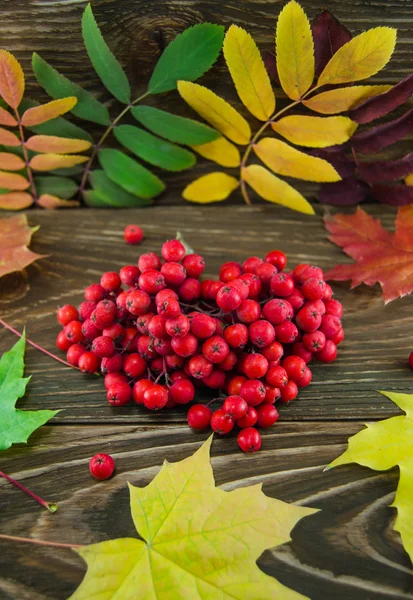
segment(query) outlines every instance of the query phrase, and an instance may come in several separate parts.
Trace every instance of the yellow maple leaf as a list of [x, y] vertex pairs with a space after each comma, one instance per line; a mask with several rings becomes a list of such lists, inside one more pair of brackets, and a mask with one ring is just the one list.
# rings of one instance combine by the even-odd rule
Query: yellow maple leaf
[[166, 461], [158, 475], [144, 488], [130, 487], [131, 510], [135, 527], [143, 539], [131, 538], [116, 539], [87, 546], [77, 550], [87, 563], [89, 568], [82, 583], [72, 596], [71, 600], [104, 600], [115, 598], [122, 600], [215, 600], [220, 599], [261, 600], [265, 598], [279, 598], [285, 600], [303, 599], [302, 595], [282, 585], [276, 580], [260, 571], [255, 562], [265, 549], [290, 541], [290, 531], [300, 519], [317, 511], [313, 509], [295, 506], [264, 496], [260, 484], [227, 492], [216, 488], [209, 457], [211, 437], [194, 455], [172, 465]]
[[395, 499], [391, 506], [397, 508], [397, 518], [393, 528], [400, 533], [403, 544], [413, 562], [413, 395], [383, 391], [381, 393], [386, 396], [405, 412], [406, 416], [398, 416], [386, 419], [377, 423], [367, 424], [365, 429], [348, 439], [348, 449], [330, 464], [328, 468], [355, 462], [361, 465], [380, 471], [387, 470], [397, 465], [399, 466], [400, 476]]
[[294, 144], [310, 147], [327, 147], [332, 145], [341, 144], [347, 141], [357, 128], [357, 124], [350, 119], [342, 116], [328, 117], [317, 117], [298, 115], [291, 115], [274, 122], [272, 125], [273, 130], [287, 139]]
[[224, 40], [223, 49], [224, 56], [239, 97], [250, 113], [260, 120], [265, 121], [273, 115], [276, 103], [271, 83], [259, 50], [253, 38], [243, 29], [235, 25], [231, 25], [227, 32]]
[[397, 34], [397, 30], [389, 27], [377, 27], [366, 31], [355, 37], [341, 47], [332, 57], [320, 75], [318, 82], [318, 86], [329, 84], [338, 84], [356, 81], [367, 78], [375, 74], [383, 68], [389, 60], [394, 50]]
[[303, 9], [296, 1], [292, 0], [283, 9], [278, 18], [276, 33], [276, 57], [278, 74], [282, 88], [291, 99], [298, 100], [309, 89], [314, 77], [315, 67], [313, 38], [309, 21]]

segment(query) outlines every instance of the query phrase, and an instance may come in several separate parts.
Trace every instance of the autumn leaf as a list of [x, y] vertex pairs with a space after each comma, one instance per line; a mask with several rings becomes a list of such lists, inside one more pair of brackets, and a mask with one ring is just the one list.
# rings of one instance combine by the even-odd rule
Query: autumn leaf
[[315, 73], [317, 78], [331, 58], [337, 51], [341, 47], [351, 39], [352, 35], [348, 29], [328, 10], [325, 10], [314, 18], [312, 25], [312, 30], [314, 42], [315, 66]]
[[313, 82], [315, 66], [314, 55], [314, 46], [310, 23], [302, 7], [295, 0], [291, 0], [283, 9], [278, 18], [276, 33], [276, 55], [278, 76], [282, 87], [289, 98], [297, 100], [307, 92]]
[[6, 110], [4, 108], [0, 107], [0, 125], [5, 125], [11, 127], [17, 126], [18, 124], [17, 120]]
[[[28, 207], [32, 205], [34, 201], [32, 196], [26, 192], [8, 192], [0, 194], [0, 208], [6, 210], [20, 210]], [[1, 258], [0, 260], [0, 272], [1, 270]], [[1, 245], [0, 247], [0, 256], [1, 254]]]
[[367, 99], [381, 94], [389, 90], [393, 87], [389, 85], [372, 85], [368, 86], [353, 86], [336, 89], [323, 92], [307, 100], [303, 100], [303, 104], [314, 111], [323, 114], [338, 114], [342, 112], [346, 112], [354, 108]]
[[165, 461], [161, 470], [147, 487], [140, 488], [129, 485], [132, 519], [141, 538], [121, 538], [90, 545], [76, 550], [89, 566], [83, 581], [69, 600], [104, 600], [117, 597], [127, 600], [134, 598], [166, 600], [173, 598], [184, 600], [248, 599], [279, 598], [285, 600], [297, 600], [304, 597], [262, 572], [256, 565], [256, 561], [265, 549], [289, 542], [291, 530], [300, 519], [314, 513], [314, 509], [294, 506], [265, 496], [258, 485], [236, 489], [229, 492], [216, 488], [209, 456], [211, 438], [192, 456], [174, 464]]
[[268, 74], [258, 48], [253, 39], [245, 30], [235, 25], [231, 25], [225, 36], [223, 48], [224, 56], [239, 97], [251, 114], [261, 121], [266, 121], [275, 112], [275, 97]]
[[31, 168], [38, 171], [50, 171], [52, 170], [69, 168], [87, 161], [89, 157], [80, 155], [63, 155], [51, 153], [49, 154], [39, 154], [33, 157], [29, 163]]
[[30, 185], [29, 181], [22, 175], [13, 173], [9, 173], [5, 171], [0, 171], [0, 188], [5, 188], [11, 190], [22, 191], [27, 189]]
[[328, 271], [325, 275], [325, 279], [342, 281], [350, 279], [352, 288], [364, 283], [371, 286], [379, 282], [383, 291], [383, 298], [386, 304], [400, 297], [410, 294], [413, 289], [413, 204], [399, 208], [395, 224], [395, 233], [391, 233], [383, 228], [379, 220], [372, 217], [358, 207], [353, 215], [336, 214], [333, 218], [326, 217], [325, 222], [326, 228], [331, 234], [329, 240], [341, 247], [345, 253], [355, 260], [354, 264], [339, 265]]
[[7, 104], [14, 109], [17, 109], [23, 97], [25, 86], [24, 75], [20, 64], [14, 56], [5, 50], [0, 50], [0, 95]]
[[225, 200], [239, 185], [239, 181], [233, 177], [221, 172], [215, 172], [200, 177], [186, 186], [182, 194], [183, 198], [189, 201], [202, 204], [205, 203], [216, 202]]
[[398, 465], [400, 474], [395, 499], [391, 505], [397, 509], [397, 516], [394, 529], [399, 532], [405, 549], [413, 563], [413, 447], [412, 443], [413, 435], [413, 395], [384, 391], [379, 392], [387, 397], [407, 414], [386, 419], [379, 422], [366, 424], [366, 428], [353, 436], [348, 441], [348, 447], [345, 452], [330, 464], [329, 468], [345, 464], [354, 463], [379, 471], [385, 471]]
[[18, 215], [13, 217], [0, 219], [0, 277], [13, 272], [22, 270], [27, 266], [36, 260], [45, 256], [35, 253], [28, 249], [29, 244], [33, 233], [37, 231], [38, 227], [29, 228], [26, 215]]
[[295, 144], [310, 147], [319, 147], [321, 148], [343, 143], [347, 141], [357, 128], [357, 124], [346, 117], [319, 117], [296, 115], [291, 115], [274, 122], [272, 125], [273, 130]]
[[54, 100], [48, 103], [27, 109], [23, 114], [21, 118], [21, 122], [23, 126], [28, 127], [36, 126], [56, 118], [69, 111], [77, 104], [77, 97], [68, 97], [62, 99]]
[[45, 153], [66, 154], [83, 152], [91, 148], [91, 143], [85, 140], [76, 139], [44, 135], [36, 135], [29, 138], [26, 143], [27, 148], [35, 152]]
[[0, 144], [4, 145], [5, 146], [9, 146], [16, 147], [21, 145], [21, 142], [17, 136], [13, 133], [12, 132], [0, 127]]
[[215, 141], [196, 146], [192, 146], [192, 149], [202, 156], [222, 166], [231, 168], [232, 167], [239, 167], [241, 160], [240, 153], [237, 147], [235, 146], [225, 138], [221, 137]]
[[16, 171], [21, 170], [25, 168], [25, 163], [18, 155], [10, 153], [4, 152], [0, 152], [0, 168], [9, 171]]
[[16, 401], [24, 396], [30, 377], [24, 378], [25, 332], [21, 338], [9, 352], [4, 353], [0, 360], [0, 408], [2, 417], [0, 423], [0, 450], [5, 450], [15, 443], [25, 443], [30, 435], [38, 428], [43, 425], [60, 411], [42, 410], [34, 411], [20, 410], [15, 408]]
[[75, 200], [70, 200], [62, 199], [56, 196], [49, 194], [42, 194], [39, 198], [37, 204], [43, 208], [53, 209], [60, 208], [67, 208], [78, 207], [80, 203]]
[[413, 93], [413, 74], [412, 73], [385, 92], [369, 99], [352, 111], [350, 117], [355, 121], [360, 124], [368, 123], [387, 114], [408, 100]]

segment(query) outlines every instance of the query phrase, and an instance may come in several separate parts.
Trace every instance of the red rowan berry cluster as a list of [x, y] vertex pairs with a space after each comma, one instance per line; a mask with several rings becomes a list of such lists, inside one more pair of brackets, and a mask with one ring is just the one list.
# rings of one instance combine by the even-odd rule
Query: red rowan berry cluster
[[[308, 364], [313, 357], [323, 362], [331, 362], [337, 357], [337, 345], [345, 338], [341, 322], [342, 310], [320, 268], [301, 263], [290, 273], [285, 272], [286, 256], [278, 250], [268, 253], [265, 258], [249, 257], [242, 264], [227, 262], [222, 265], [218, 280], [198, 281], [205, 267], [203, 256], [185, 253], [185, 248], [177, 239], [163, 243], [161, 257], [152, 252], [140, 255], [137, 265], [127, 265], [118, 272], [104, 273], [99, 284], [93, 284], [85, 290], [85, 300], [77, 309], [71, 305], [60, 307], [56, 316], [63, 327], [57, 338], [57, 347], [65, 352], [69, 363], [88, 373], [99, 371], [103, 374], [109, 404], [119, 407], [133, 400], [151, 410], [192, 403], [196, 389], [207, 388], [220, 391], [220, 397], [207, 404], [192, 404], [187, 415], [189, 425], [196, 430], [211, 428], [219, 434], [229, 433], [236, 425], [239, 429], [238, 444], [244, 452], [253, 452], [261, 447], [261, 437], [255, 426], [263, 428], [273, 425], [280, 417], [274, 403], [288, 403], [295, 399], [300, 388], [310, 385], [312, 374]], [[212, 411], [209, 405], [219, 402], [219, 407]]]

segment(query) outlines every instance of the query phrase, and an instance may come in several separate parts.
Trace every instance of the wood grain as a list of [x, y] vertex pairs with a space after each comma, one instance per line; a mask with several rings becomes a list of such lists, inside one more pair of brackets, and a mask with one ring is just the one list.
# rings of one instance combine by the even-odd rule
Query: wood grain
[[[292, 542], [265, 552], [259, 561], [259, 566], [288, 586], [316, 600], [332, 599], [337, 600], [413, 599], [411, 564], [400, 543], [399, 535], [392, 530], [396, 511], [387, 505], [392, 501], [397, 484], [398, 471], [379, 473], [354, 465], [342, 467], [323, 473], [323, 467], [343, 451], [347, 438], [361, 429], [363, 424], [356, 423], [281, 423], [263, 433], [263, 450], [252, 456], [238, 452], [234, 436], [213, 440], [212, 461], [217, 484], [228, 490], [261, 482], [267, 495], [289, 502], [319, 508], [320, 512], [301, 521], [292, 532]], [[33, 501], [4, 481], [0, 481], [2, 508], [0, 515], [0, 532], [9, 534], [72, 544], [91, 543], [124, 536], [137, 536], [130, 516], [127, 481], [139, 486], [147, 485], [156, 474], [165, 458], [171, 461], [181, 460], [196, 450], [207, 434], [195, 434], [186, 427], [172, 426], [143, 427], [110, 425], [106, 426], [45, 426], [31, 437], [29, 448], [18, 447], [3, 454], [4, 469], [42, 496], [59, 503], [59, 509], [55, 516], [41, 510]], [[81, 581], [85, 569], [81, 560], [72, 551], [35, 547], [0, 540], [1, 563], [0, 576], [0, 597], [9, 600], [62, 600], [70, 595]], [[104, 483], [93, 481], [88, 472], [88, 460], [98, 451], [110, 452], [117, 464], [116, 476]]]

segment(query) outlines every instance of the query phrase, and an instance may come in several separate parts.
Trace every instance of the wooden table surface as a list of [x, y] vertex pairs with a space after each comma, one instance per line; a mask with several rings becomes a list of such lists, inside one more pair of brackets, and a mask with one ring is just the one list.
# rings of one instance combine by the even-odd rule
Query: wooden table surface
[[[352, 464], [323, 473], [323, 467], [344, 450], [347, 438], [360, 430], [365, 422], [392, 416], [399, 412], [391, 402], [377, 393], [376, 389], [411, 391], [412, 376], [405, 363], [411, 348], [411, 298], [404, 298], [384, 307], [378, 287], [352, 290], [345, 283], [334, 285], [336, 296], [344, 303], [346, 339], [340, 347], [339, 359], [332, 365], [314, 364], [314, 381], [290, 406], [281, 408], [281, 422], [263, 433], [263, 450], [253, 455], [238, 452], [235, 435], [214, 439], [212, 461], [217, 483], [227, 489], [262, 482], [265, 493], [283, 500], [322, 509], [317, 515], [302, 520], [293, 531], [292, 542], [265, 552], [258, 562], [261, 568], [285, 584], [315, 600], [362, 600], [413, 598], [413, 569], [393, 527], [396, 511], [390, 507], [397, 485], [398, 469], [380, 473]], [[127, 481], [142, 487], [151, 481], [165, 458], [175, 462], [193, 453], [209, 434], [196, 434], [187, 427], [183, 410], [155, 413], [133, 406], [114, 409], [107, 404], [101, 378], [79, 374], [28, 346], [26, 374], [33, 376], [20, 409], [62, 409], [55, 419], [32, 435], [28, 446], [19, 445], [1, 454], [0, 467], [44, 498], [58, 502], [60, 511], [52, 516], [4, 480], [0, 480], [0, 533], [68, 543], [89, 543], [135, 534], [129, 511]], [[100, 279], [101, 272], [135, 262], [139, 251], [159, 250], [162, 242], [180, 230], [187, 241], [207, 258], [207, 274], [212, 275], [224, 260], [238, 260], [276, 248], [286, 251], [291, 266], [304, 261], [326, 268], [346, 259], [340, 250], [330, 243], [319, 215], [308, 217], [277, 207], [213, 207], [197, 208], [185, 206], [128, 211], [76, 210], [68, 212], [28, 212], [30, 225], [41, 224], [31, 246], [36, 252], [51, 255], [28, 268], [27, 277], [11, 276], [0, 280], [0, 312], [3, 318], [20, 330], [25, 326], [29, 337], [53, 352], [58, 327], [54, 316], [57, 306], [67, 302], [80, 303], [84, 287]], [[10, 600], [65, 600], [80, 583], [86, 567], [74, 552], [0, 541], [0, 598]], [[90, 478], [87, 461], [97, 452], [108, 452], [116, 459], [117, 475], [103, 484]], [[128, 222], [140, 222], [148, 236], [139, 248], [124, 244], [121, 231]], [[387, 227], [392, 228], [394, 210], [370, 206], [368, 212], [380, 216]], [[8, 350], [17, 339], [5, 329], [0, 331], [0, 352]]]

